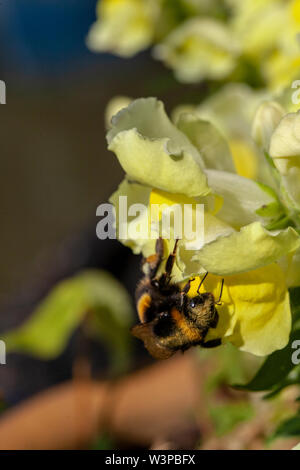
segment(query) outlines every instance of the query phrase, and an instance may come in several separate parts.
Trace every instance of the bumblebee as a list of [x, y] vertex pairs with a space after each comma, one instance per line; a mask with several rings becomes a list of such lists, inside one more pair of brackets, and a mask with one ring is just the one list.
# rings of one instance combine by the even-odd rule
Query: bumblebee
[[157, 359], [167, 359], [178, 350], [184, 351], [193, 346], [199, 345], [206, 348], [216, 347], [221, 344], [221, 339], [216, 339], [205, 342], [205, 338], [210, 328], [216, 328], [219, 317], [216, 306], [220, 304], [223, 289], [224, 279], [222, 281], [220, 296], [216, 303], [213, 293], [200, 293], [201, 286], [208, 273], [204, 277], [198, 287], [196, 296], [192, 297], [188, 296], [190, 284], [194, 279], [190, 279], [181, 290], [179, 284], [171, 283], [172, 271], [176, 256], [178, 240], [176, 240], [173, 251], [166, 260], [165, 271], [157, 277], [158, 270], [163, 260], [163, 241], [160, 237], [156, 243], [155, 253], [144, 260], [144, 266], [145, 276], [139, 283], [136, 290], [136, 303], [138, 315], [141, 323], [132, 328], [132, 334], [143, 341], [145, 346], [151, 355]]

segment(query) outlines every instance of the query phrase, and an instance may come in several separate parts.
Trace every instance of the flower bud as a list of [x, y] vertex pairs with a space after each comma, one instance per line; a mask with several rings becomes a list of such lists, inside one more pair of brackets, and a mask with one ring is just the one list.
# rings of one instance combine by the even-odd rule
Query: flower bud
[[281, 119], [285, 113], [283, 108], [278, 103], [274, 102], [265, 102], [259, 106], [254, 118], [252, 129], [252, 136], [256, 143], [265, 150], [269, 149], [270, 140], [273, 132], [279, 123]]

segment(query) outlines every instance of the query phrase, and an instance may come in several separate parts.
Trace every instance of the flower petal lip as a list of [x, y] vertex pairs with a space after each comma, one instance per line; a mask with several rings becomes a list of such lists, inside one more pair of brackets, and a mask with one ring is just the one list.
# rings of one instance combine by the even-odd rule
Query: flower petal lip
[[221, 275], [228, 275], [246, 272], [265, 266], [274, 262], [286, 254], [296, 251], [300, 246], [300, 238], [297, 232], [291, 227], [281, 231], [275, 232], [269, 232], [262, 226], [260, 222], [255, 222], [241, 228], [240, 232], [235, 232], [227, 236], [220, 237], [205, 246], [194, 255], [195, 260], [199, 261], [205, 270], [211, 273]]
[[167, 191], [175, 193], [180, 193], [190, 196], [206, 195], [210, 193], [204, 169], [204, 162], [199, 152], [184, 133], [179, 130], [169, 119], [165, 112], [163, 104], [154, 98], [142, 98], [135, 101], [112, 118], [112, 127], [107, 135], [108, 148], [116, 154], [122, 167], [131, 180]]
[[112, 117], [116, 114], [121, 110], [129, 105], [132, 100], [130, 97], [121, 95], [117, 95], [110, 99], [106, 106], [105, 113], [105, 118], [106, 130], [110, 129]]

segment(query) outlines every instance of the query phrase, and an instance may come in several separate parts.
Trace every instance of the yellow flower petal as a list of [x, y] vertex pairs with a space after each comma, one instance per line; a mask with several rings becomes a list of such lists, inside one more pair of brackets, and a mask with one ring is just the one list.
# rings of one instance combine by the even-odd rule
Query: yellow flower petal
[[229, 141], [229, 145], [237, 172], [240, 175], [247, 178], [254, 179], [257, 174], [257, 156], [252, 147], [250, 143], [242, 139], [234, 138]]
[[116, 96], [111, 99], [108, 103], [105, 110], [105, 120], [106, 128], [109, 129], [111, 125], [111, 121], [113, 116], [117, 114], [120, 111], [128, 106], [132, 100], [132, 99], [127, 96], [123, 96], [119, 95], [121, 96]]
[[213, 273], [221, 275], [227, 275], [249, 271], [269, 264], [274, 262], [283, 256], [297, 250], [300, 246], [300, 238], [296, 231], [290, 227], [279, 232], [269, 232], [257, 221], [242, 228], [239, 232], [235, 232], [225, 237], [220, 237], [214, 241], [204, 246], [194, 257], [207, 271]]
[[226, 140], [213, 124], [207, 121], [200, 119], [196, 114], [190, 113], [182, 113], [179, 117], [177, 125], [180, 130], [185, 133], [193, 144], [199, 151], [204, 161], [205, 167], [208, 169], [213, 169], [231, 172], [234, 173], [235, 169], [231, 153]]
[[162, 102], [152, 98], [134, 100], [129, 106], [118, 113], [112, 120], [112, 127], [107, 136], [109, 147], [117, 156], [121, 165], [128, 176], [132, 180], [148, 186], [175, 193], [180, 193], [192, 196], [206, 195], [210, 192], [203, 169], [204, 165], [201, 155], [185, 134], [178, 129], [169, 119], [165, 112]]

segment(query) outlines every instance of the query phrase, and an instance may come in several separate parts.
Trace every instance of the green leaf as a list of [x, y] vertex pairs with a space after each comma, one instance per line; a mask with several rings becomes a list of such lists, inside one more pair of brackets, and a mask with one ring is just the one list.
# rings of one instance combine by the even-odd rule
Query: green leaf
[[287, 216], [283, 215], [274, 221], [271, 222], [266, 226], [267, 230], [271, 231], [274, 230], [279, 230], [287, 228], [289, 226], [294, 226], [294, 225], [289, 216]]
[[95, 317], [99, 318], [97, 322], [98, 333], [105, 340], [109, 342], [109, 346], [113, 345], [115, 353], [122, 363], [128, 352], [128, 330], [131, 323], [133, 313], [129, 296], [123, 286], [112, 276], [108, 272], [92, 270], [83, 272], [58, 284], [35, 310], [30, 318], [20, 327], [7, 333], [3, 338], [6, 343], [7, 352], [18, 352], [27, 353], [43, 359], [52, 359], [59, 355], [64, 349], [73, 331], [84, 321], [88, 326], [95, 323]]
[[242, 385], [234, 385], [234, 387], [241, 390], [258, 391], [270, 390], [286, 378], [287, 376], [295, 366], [292, 362], [291, 357], [294, 350], [292, 349], [291, 345], [294, 340], [300, 338], [300, 328], [292, 332], [288, 345], [284, 349], [276, 351], [269, 356], [265, 361], [252, 380], [248, 384]]
[[300, 435], [300, 414], [297, 414], [297, 415], [290, 418], [285, 421], [279, 425], [279, 426], [272, 437], [273, 438], [279, 437], [298, 436]]
[[300, 382], [300, 378], [299, 369], [298, 371], [297, 368], [291, 371], [286, 378], [275, 386], [270, 392], [266, 394], [263, 398], [267, 400], [273, 398], [277, 395], [285, 388], [292, 385], [299, 384]]

